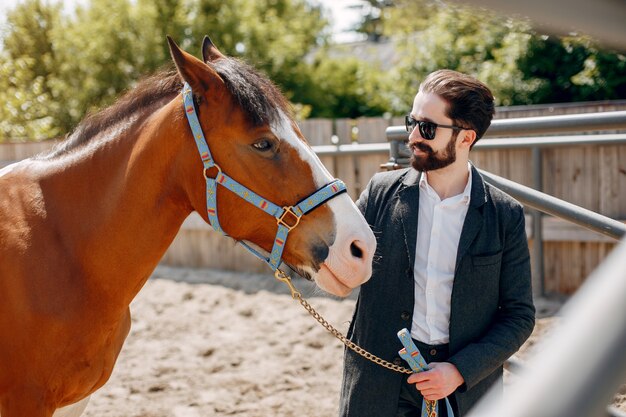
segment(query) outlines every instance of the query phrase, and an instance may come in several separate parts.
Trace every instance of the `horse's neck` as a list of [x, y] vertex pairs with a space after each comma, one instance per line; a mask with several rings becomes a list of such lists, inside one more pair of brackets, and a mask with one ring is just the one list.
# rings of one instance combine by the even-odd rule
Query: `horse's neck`
[[180, 133], [174, 132], [173, 123], [162, 122], [165, 108], [117, 136], [109, 138], [90, 154], [69, 156], [64, 169], [58, 171], [49, 177], [50, 187], [63, 191], [55, 196], [64, 200], [56, 206], [62, 207], [63, 213], [49, 213], [48, 217], [66, 223], [58, 225], [67, 243], [73, 247], [87, 280], [102, 294], [114, 294], [123, 304], [131, 300], [146, 280], [173, 239], [191, 208], [185, 201], [183, 187], [177, 177], [180, 173]]

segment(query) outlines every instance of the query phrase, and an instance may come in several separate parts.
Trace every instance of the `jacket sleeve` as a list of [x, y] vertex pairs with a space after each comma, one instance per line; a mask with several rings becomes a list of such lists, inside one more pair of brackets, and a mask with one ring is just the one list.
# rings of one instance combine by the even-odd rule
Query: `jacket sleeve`
[[535, 323], [535, 310], [532, 299], [530, 260], [525, 228], [525, 220], [521, 206], [516, 206], [506, 231], [499, 281], [499, 298], [498, 309], [494, 322], [482, 337], [454, 354], [448, 361], [455, 365], [465, 380], [459, 391], [464, 392], [498, 369], [512, 355], [517, 351], [531, 334]]

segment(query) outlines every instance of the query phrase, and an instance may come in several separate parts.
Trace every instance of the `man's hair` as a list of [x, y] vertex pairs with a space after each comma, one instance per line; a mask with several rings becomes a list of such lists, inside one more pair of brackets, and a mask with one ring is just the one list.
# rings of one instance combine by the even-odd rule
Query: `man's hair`
[[456, 126], [474, 130], [477, 136], [474, 144], [481, 138], [489, 127], [495, 111], [493, 95], [487, 86], [473, 77], [456, 71], [444, 69], [430, 73], [421, 84], [419, 90], [425, 93], [433, 93], [438, 95], [448, 104], [446, 114]]

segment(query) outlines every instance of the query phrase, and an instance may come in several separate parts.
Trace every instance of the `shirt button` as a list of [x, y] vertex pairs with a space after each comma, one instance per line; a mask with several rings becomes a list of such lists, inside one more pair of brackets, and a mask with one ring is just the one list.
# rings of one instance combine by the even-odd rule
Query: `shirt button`
[[410, 319], [410, 315], [409, 312], [405, 311], [404, 310], [401, 314], [401, 319], [404, 321], [408, 321]]
[[403, 361], [400, 357], [396, 357], [393, 361], [394, 365], [398, 366], [402, 366], [403, 365]]
[[430, 351], [430, 355], [433, 356], [435, 356], [437, 354], [437, 350], [435, 349], [431, 349]]

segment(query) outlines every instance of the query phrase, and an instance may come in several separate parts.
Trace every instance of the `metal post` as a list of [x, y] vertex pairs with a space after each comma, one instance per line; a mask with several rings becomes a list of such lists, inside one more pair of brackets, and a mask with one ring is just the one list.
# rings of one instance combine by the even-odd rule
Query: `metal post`
[[[533, 295], [541, 297], [545, 295], [544, 262], [543, 239], [543, 214], [537, 209], [532, 209], [533, 227], [533, 251], [532, 278]], [[540, 147], [532, 147], [533, 188], [538, 191], [543, 192], [542, 171], [542, 152]]]

